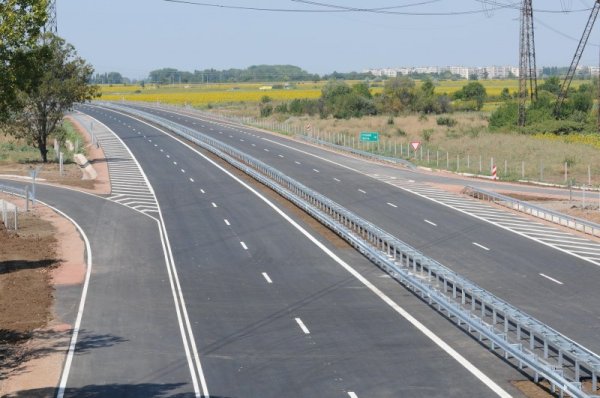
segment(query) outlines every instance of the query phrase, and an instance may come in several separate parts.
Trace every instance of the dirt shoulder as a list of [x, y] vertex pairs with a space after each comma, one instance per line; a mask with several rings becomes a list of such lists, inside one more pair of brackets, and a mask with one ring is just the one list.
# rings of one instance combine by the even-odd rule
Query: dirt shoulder
[[[82, 284], [85, 275], [84, 242], [73, 224], [48, 208], [38, 205], [34, 211], [20, 214], [18, 232], [7, 232], [0, 223], [0, 396], [9, 397], [20, 391], [42, 388], [50, 392], [58, 383], [70, 336], [71, 325], [55, 315], [55, 288], [60, 285]], [[17, 199], [0, 194], [0, 198], [19, 204]]]

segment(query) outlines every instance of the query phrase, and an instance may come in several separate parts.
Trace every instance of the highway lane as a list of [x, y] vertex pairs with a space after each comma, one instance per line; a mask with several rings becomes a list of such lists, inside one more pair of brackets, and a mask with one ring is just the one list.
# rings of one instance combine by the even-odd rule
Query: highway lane
[[413, 246], [562, 332], [596, 351], [600, 352], [600, 343], [596, 338], [600, 316], [600, 311], [595, 304], [599, 298], [596, 286], [600, 271], [597, 266], [474, 218], [468, 217], [444, 206], [423, 199], [360, 173], [316, 157], [306, 155], [289, 146], [340, 162], [341, 156], [254, 130], [239, 127], [211, 123], [186, 116], [144, 107], [146, 109], [214, 137], [264, 161], [387, 230]]
[[[491, 395], [491, 391], [385, 304], [376, 296], [253, 194], [183, 145], [137, 121], [115, 113], [86, 107], [85, 111], [113, 128], [131, 149], [146, 172], [160, 202], [172, 246], [209, 390], [212, 396], [347, 396], [351, 391], [360, 396], [394, 396], [413, 395], [418, 391], [435, 396]], [[355, 261], [362, 261], [365, 268], [372, 270], [363, 258], [354, 257]]]
[[[89, 239], [93, 258], [92, 271], [75, 352], [69, 370], [64, 397], [101, 396], [130, 397], [169, 396], [194, 397], [191, 373], [183, 346], [156, 220], [98, 196], [37, 184], [37, 198], [67, 214], [79, 224]], [[78, 302], [82, 291], [81, 286], [59, 286], [55, 295], [72, 298], [67, 302]], [[56, 311], [65, 322], [74, 322], [78, 308], [61, 308]], [[56, 391], [22, 391], [19, 396], [55, 396]]]

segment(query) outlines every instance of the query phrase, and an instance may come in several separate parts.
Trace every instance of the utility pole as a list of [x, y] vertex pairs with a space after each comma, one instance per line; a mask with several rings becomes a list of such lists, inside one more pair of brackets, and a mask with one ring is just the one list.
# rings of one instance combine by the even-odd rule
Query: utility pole
[[522, 128], [525, 124], [526, 114], [526, 104], [528, 95], [528, 81], [529, 83], [529, 95], [532, 102], [537, 100], [537, 70], [535, 48], [534, 30], [533, 15], [532, 0], [522, 0], [520, 19], [520, 44], [519, 48], [520, 52], [519, 73], [519, 118], [518, 123]]
[[47, 20], [46, 24], [44, 28], [44, 32], [48, 32], [53, 34], [57, 34], [57, 19], [56, 4], [56, 0], [49, 0], [48, 2], [47, 15]]

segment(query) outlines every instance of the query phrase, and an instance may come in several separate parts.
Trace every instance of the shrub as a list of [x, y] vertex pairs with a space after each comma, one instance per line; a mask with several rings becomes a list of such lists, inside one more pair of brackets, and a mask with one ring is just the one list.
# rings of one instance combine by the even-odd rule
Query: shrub
[[407, 136], [406, 130], [405, 132], [403, 129], [399, 128], [397, 128], [395, 134], [396, 132], [396, 135], [404, 137]]
[[445, 126], [452, 127], [456, 126], [457, 122], [456, 120], [450, 117], [444, 116], [439, 116], [436, 121], [438, 126]]
[[288, 113], [288, 107], [287, 103], [282, 103], [275, 106], [274, 111], [276, 113]]
[[432, 129], [424, 129], [423, 131], [422, 129], [421, 135], [423, 139], [425, 142], [429, 142], [434, 132], [434, 130]]
[[260, 116], [263, 117], [270, 117], [273, 112], [273, 106], [269, 104], [267, 104], [260, 107]]
[[394, 125], [394, 118], [393, 116], [389, 116], [387, 120], [387, 124], [390, 125]]

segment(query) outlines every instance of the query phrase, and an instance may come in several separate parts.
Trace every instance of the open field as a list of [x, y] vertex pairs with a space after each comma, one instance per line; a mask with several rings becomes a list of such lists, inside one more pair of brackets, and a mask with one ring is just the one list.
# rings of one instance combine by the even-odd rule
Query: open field
[[[499, 177], [511, 180], [526, 179], [557, 183], [565, 183], [565, 163], [567, 163], [567, 180], [574, 183], [600, 185], [600, 138], [594, 135], [574, 135], [563, 137], [549, 135], [527, 136], [516, 134], [490, 133], [487, 128], [489, 114], [499, 103], [491, 101], [485, 104], [482, 113], [457, 113], [442, 115], [456, 120], [457, 124], [451, 127], [437, 125], [437, 116], [408, 115], [394, 118], [393, 124], [388, 123], [388, 116], [377, 116], [346, 120], [322, 119], [317, 116], [289, 117], [278, 114], [266, 119], [266, 123], [287, 123], [297, 131], [303, 131], [308, 123], [322, 137], [351, 144], [353, 136], [357, 147], [357, 139], [359, 131], [379, 131], [383, 140], [379, 148], [384, 153], [407, 157], [406, 149], [409, 142], [418, 141], [423, 143], [423, 160], [420, 151], [416, 160], [411, 153], [412, 160], [425, 166], [463, 172], [489, 174], [491, 162], [497, 164]], [[259, 114], [258, 103], [263, 96], [268, 95], [274, 102], [287, 101], [297, 98], [318, 98], [322, 87], [326, 82], [307, 82], [296, 84], [292, 89], [260, 90], [266, 83], [254, 83], [157, 86], [102, 86], [103, 100], [122, 100], [156, 102], [178, 105], [189, 105], [199, 108], [213, 108], [217, 112], [230, 115], [255, 117]], [[518, 80], [481, 80], [490, 96], [499, 96], [504, 87], [514, 93], [518, 88]], [[436, 92], [451, 94], [461, 89], [467, 81], [440, 81], [436, 87]], [[374, 94], [383, 90], [380, 85], [371, 89]], [[578, 86], [583, 81], [575, 81], [574, 86]], [[588, 182], [588, 165], [591, 177]]]
[[[198, 107], [228, 103], [258, 103], [263, 96], [267, 95], [276, 101], [287, 101], [297, 98], [306, 98], [313, 99], [319, 97], [323, 86], [327, 82], [304, 82], [294, 84], [292, 88], [286, 89], [260, 90], [260, 87], [272, 85], [269, 83], [255, 83], [199, 84], [163, 85], [159, 86], [148, 84], [143, 87], [136, 85], [102, 85], [102, 100], [115, 101], [123, 100], [132, 101], [157, 102], [172, 104], [187, 104]], [[512, 93], [518, 89], [518, 80], [490, 80], [482, 82], [490, 96], [499, 96], [503, 88], [508, 88]], [[461, 89], [468, 82], [462, 81], [439, 81], [436, 86], [436, 92], [451, 94]], [[383, 82], [378, 82], [371, 89], [373, 94], [383, 92]], [[350, 81], [349, 84], [358, 83]]]
[[[487, 113], [456, 113], [441, 116], [453, 119], [456, 123], [454, 127], [440, 126], [437, 122], [438, 116], [433, 115], [425, 117], [417, 115], [400, 116], [393, 118], [393, 124], [388, 116], [374, 116], [357, 119], [322, 119], [317, 116], [287, 117], [279, 115], [257, 120], [255, 124], [276, 131], [291, 131], [305, 133], [310, 124], [310, 134], [332, 142], [387, 155], [401, 157], [423, 166], [467, 173], [490, 175], [492, 162], [497, 165], [499, 177], [506, 180], [516, 180], [523, 179], [561, 184], [565, 184], [565, 163], [567, 163], [567, 182], [600, 186], [600, 136], [575, 134], [570, 136], [540, 135], [531, 136], [514, 133], [492, 133], [487, 130]], [[258, 112], [258, 108], [229, 106], [215, 111], [225, 115], [255, 117]], [[358, 143], [360, 131], [375, 131], [380, 133], [381, 143], [367, 145]], [[411, 142], [420, 142], [422, 147], [417, 154], [407, 152]], [[591, 180], [588, 182], [588, 165]]]
[[[139, 85], [101, 85], [102, 100], [113, 101], [125, 100], [130, 101], [158, 102], [172, 104], [187, 104], [192, 106], [201, 107], [231, 103], [257, 103], [265, 94], [277, 101], [288, 101], [296, 98], [300, 99], [305, 98], [313, 99], [319, 97], [322, 87], [328, 82], [306, 82], [296, 83], [288, 89], [259, 90], [264, 86], [271, 86], [273, 83], [243, 83], [160, 85], [146, 84], [143, 88]], [[518, 80], [482, 80], [489, 97], [498, 97], [504, 88], [508, 88], [512, 94], [518, 91]], [[457, 81], [440, 81], [436, 83], [436, 93], [453, 94], [468, 83], [464, 80]], [[374, 94], [383, 92], [383, 82], [377, 82], [372, 85], [371, 92]], [[573, 81], [573, 88], [578, 86], [584, 81]], [[348, 81], [350, 85], [357, 83], [356, 81]], [[489, 104], [493, 108], [497, 104]]]

